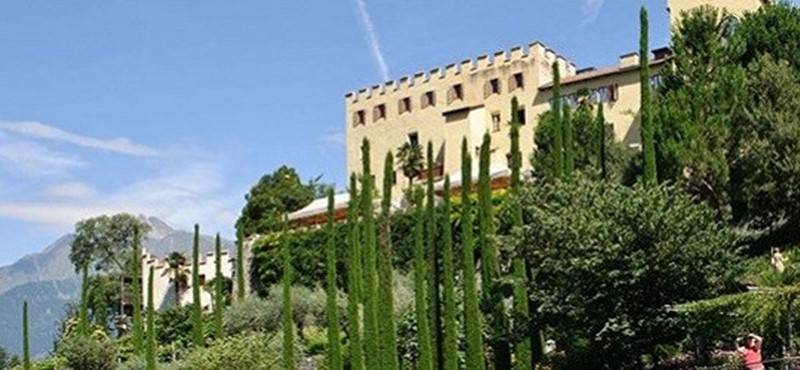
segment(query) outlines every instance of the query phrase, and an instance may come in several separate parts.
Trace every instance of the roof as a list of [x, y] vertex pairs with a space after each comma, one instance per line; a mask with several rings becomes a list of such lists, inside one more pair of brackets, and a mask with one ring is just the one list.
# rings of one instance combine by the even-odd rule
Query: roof
[[[511, 175], [511, 171], [507, 166], [499, 164], [491, 164], [489, 170], [490, 174], [490, 178], [494, 179], [496, 178], [507, 177]], [[461, 186], [462, 178], [462, 171], [459, 170], [450, 176], [451, 182], [451, 187], [456, 188]], [[471, 172], [473, 180], [478, 180], [479, 176], [479, 168], [474, 165]], [[441, 180], [434, 183], [434, 189], [438, 190], [442, 190], [444, 187], [444, 180]]]
[[[323, 197], [314, 200], [309, 204], [301, 209], [291, 213], [288, 215], [288, 219], [291, 221], [327, 212], [328, 204], [328, 197]], [[349, 193], [342, 193], [334, 195], [334, 209], [346, 208], [350, 198]]]
[[[636, 65], [621, 67], [617, 66], [591, 70], [586, 72], [566, 77], [560, 80], [561, 86], [569, 85], [601, 78], [638, 70], [640, 65]], [[664, 63], [668, 60], [666, 59], [658, 59], [650, 61], [650, 66], [657, 66]], [[551, 82], [538, 87], [540, 91], [548, 90], [553, 87], [553, 83]]]

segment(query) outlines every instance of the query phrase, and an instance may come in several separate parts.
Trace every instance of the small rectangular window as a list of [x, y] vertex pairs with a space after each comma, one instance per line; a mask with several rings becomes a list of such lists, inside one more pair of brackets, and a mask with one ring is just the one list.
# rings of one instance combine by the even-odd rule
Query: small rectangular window
[[397, 171], [393, 171], [392, 174], [392, 184], [395, 185], [397, 184]]
[[375, 122], [381, 119], [385, 119], [386, 117], [386, 109], [385, 104], [382, 104], [375, 106], [373, 112], [373, 122]]
[[498, 79], [493, 79], [490, 81], [490, 85], [491, 93], [494, 94], [499, 94], [500, 92], [500, 83]]
[[408, 134], [408, 139], [411, 146], [418, 146], [419, 144], [419, 136], [417, 132], [413, 132], [413, 133]]
[[412, 111], [411, 110], [411, 98], [407, 97], [402, 99], [398, 102], [398, 110], [399, 114]]
[[353, 113], [353, 124], [352, 122], [353, 127], [355, 127], [361, 125], [365, 125], [365, 112], [363, 109]]
[[451, 87], [448, 91], [448, 95], [447, 99], [449, 104], [455, 101], [459, 100], [463, 100], [464, 96], [463, 88], [461, 84], [457, 84], [452, 86]]
[[435, 106], [436, 104], [434, 91], [428, 91], [423, 94], [421, 98], [421, 108], [424, 109], [430, 106]]
[[526, 117], [525, 110], [524, 108], [520, 108], [517, 112], [517, 119], [520, 124], [521, 125], [525, 125], [526, 121]]
[[521, 73], [517, 73], [513, 75], [514, 85], [515, 88], [524, 88], [524, 81], [523, 74]]
[[491, 117], [492, 127], [492, 131], [494, 132], [498, 132], [500, 131], [501, 123], [501, 116], [499, 112], [494, 112], [496, 113], [492, 113]]

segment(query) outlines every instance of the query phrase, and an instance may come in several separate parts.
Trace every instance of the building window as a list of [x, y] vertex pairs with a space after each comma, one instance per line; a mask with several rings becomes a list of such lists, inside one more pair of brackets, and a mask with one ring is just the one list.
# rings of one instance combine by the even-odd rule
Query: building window
[[517, 73], [515, 74], [509, 78], [509, 91], [512, 91], [518, 88], [524, 88], [524, 81], [523, 74], [521, 73]]
[[499, 112], [495, 112], [491, 114], [492, 132], [496, 132], [500, 131], [501, 123], [501, 116]]
[[517, 120], [520, 124], [521, 125], [525, 125], [526, 123], [526, 113], [524, 108], [519, 108], [517, 112]]
[[411, 110], [411, 98], [407, 97], [402, 99], [398, 102], [398, 110], [399, 114], [412, 111]]
[[650, 83], [652, 88], [656, 89], [660, 88], [663, 84], [663, 76], [657, 74], [650, 77]]
[[395, 185], [397, 184], [397, 171], [393, 171], [392, 174], [392, 184]]
[[199, 286], [205, 286], [206, 284], [206, 276], [205, 274], [201, 274], [200, 276], [199, 274]]
[[358, 111], [353, 113], [353, 124], [352, 122], [353, 127], [355, 127], [361, 125], [365, 125], [365, 112], [364, 110], [360, 110]]
[[421, 98], [421, 108], [424, 109], [430, 106], [434, 106], [436, 105], [435, 96], [435, 92], [433, 91], [428, 91], [423, 94]]
[[417, 132], [413, 132], [408, 134], [408, 138], [409, 144], [413, 147], [419, 146], [419, 136]]
[[386, 117], [386, 109], [385, 104], [382, 104], [375, 106], [373, 112], [373, 122], [375, 122], [381, 119], [385, 119]]
[[500, 83], [499, 79], [490, 79], [484, 86], [484, 98], [488, 97], [494, 94], [500, 94]]
[[461, 84], [457, 84], [452, 86], [451, 87], [448, 91], [448, 97], [447, 95], [448, 104], [458, 100], [463, 100], [464, 96], [463, 87]]

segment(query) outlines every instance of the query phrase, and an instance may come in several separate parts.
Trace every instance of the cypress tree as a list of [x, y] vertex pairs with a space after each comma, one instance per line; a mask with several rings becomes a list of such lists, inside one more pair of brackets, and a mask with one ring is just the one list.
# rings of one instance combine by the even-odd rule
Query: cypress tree
[[642, 147], [644, 159], [644, 182], [645, 186], [653, 186], [657, 185], [657, 175], [654, 140], [654, 129], [651, 119], [650, 107], [651, 101], [650, 95], [651, 89], [650, 82], [649, 57], [649, 29], [648, 14], [646, 8], [642, 6], [640, 12], [640, 87], [641, 91], [640, 114], [640, 124], [642, 140]]
[[244, 299], [246, 295], [245, 277], [244, 260], [244, 248], [243, 243], [244, 235], [240, 227], [237, 231], [237, 255], [236, 259], [237, 297], [240, 301]]
[[550, 114], [552, 114], [554, 124], [553, 151], [552, 155], [553, 155], [554, 174], [556, 178], [562, 178], [564, 169], [563, 158], [563, 144], [561, 112], [562, 112], [561, 104], [560, 83], [560, 71], [558, 62], [557, 61], [552, 64], [553, 84], [552, 93], [553, 91], [551, 111]]
[[466, 328], [466, 368], [472, 370], [485, 370], [485, 359], [482, 332], [481, 315], [478, 298], [475, 263], [474, 258], [474, 241], [473, 218], [470, 194], [472, 189], [472, 179], [471, 175], [472, 163], [468, 143], [465, 137], [462, 142], [462, 166], [461, 197], [462, 201], [461, 212], [461, 229], [462, 237], [464, 296], [464, 320]]
[[443, 274], [442, 278], [443, 286], [444, 314], [443, 362], [443, 370], [458, 370], [458, 345], [457, 330], [455, 289], [454, 285], [455, 279], [455, 275], [453, 262], [452, 231], [450, 221], [451, 206], [450, 201], [450, 181], [449, 176], [445, 176], [444, 185], [444, 196], [442, 210], [443, 215], [441, 224], [443, 241], [442, 246], [442, 254]]
[[391, 206], [393, 179], [392, 173], [394, 167], [393, 156], [391, 152], [388, 152], [385, 159], [381, 207], [380, 242], [380, 251], [378, 255], [379, 273], [379, 306], [383, 316], [379, 322], [381, 354], [381, 362], [385, 370], [395, 370], [399, 369], [397, 345], [396, 330], [393, 318], [394, 307], [393, 292], [393, 271], [392, 267], [393, 255], [391, 240]]
[[498, 251], [493, 239], [495, 234], [495, 228], [493, 222], [491, 191], [490, 162], [491, 136], [485, 132], [480, 150], [478, 195], [479, 213], [479, 243], [481, 247], [483, 286], [484, 286], [483, 295], [491, 317], [492, 343], [494, 354], [495, 369], [511, 369], [511, 356], [508, 338], [508, 325], [500, 283], [500, 271], [498, 257]]
[[134, 353], [141, 355], [144, 351], [144, 323], [142, 315], [142, 286], [143, 278], [142, 263], [141, 240], [140, 230], [137, 225], [134, 229], [134, 249], [132, 259], [132, 264], [133, 274], [132, 278], [133, 290], [133, 337]]
[[430, 281], [428, 293], [430, 297], [429, 304], [430, 320], [433, 345], [434, 345], [433, 362], [436, 369], [443, 369], [442, 304], [440, 290], [441, 275], [440, 266], [440, 254], [436, 244], [437, 233], [436, 226], [436, 217], [433, 175], [434, 159], [432, 142], [428, 141], [427, 147], [426, 212], [426, 245], [427, 259], [431, 264], [430, 269], [426, 273], [426, 280]]
[[421, 189], [416, 189], [414, 196], [415, 209], [414, 218], [415, 222], [414, 229], [414, 238], [415, 246], [414, 257], [415, 261], [414, 265], [415, 287], [415, 315], [417, 320], [419, 351], [419, 361], [417, 369], [422, 370], [434, 370], [433, 357], [433, 350], [431, 342], [432, 334], [431, 336], [428, 318], [428, 309], [427, 304], [428, 296], [426, 291], [427, 287], [427, 283], [425, 279], [426, 262], [425, 260], [426, 256], [424, 248], [424, 232], [423, 195]]
[[347, 223], [349, 228], [348, 243], [347, 275], [348, 287], [348, 317], [349, 357], [350, 368], [353, 370], [364, 370], [363, 344], [361, 339], [360, 322], [361, 324], [360, 304], [361, 300], [360, 295], [361, 290], [360, 286], [362, 274], [361, 270], [362, 262], [358, 216], [359, 210], [359, 193], [357, 187], [357, 180], [355, 174], [351, 174], [350, 178], [349, 191], [350, 197], [348, 207]]
[[156, 340], [154, 306], [154, 295], [153, 290], [154, 268], [152, 265], [149, 270], [148, 283], [147, 316], [147, 335], [146, 360], [147, 370], [156, 370]]
[[214, 303], [214, 325], [215, 337], [218, 341], [224, 337], [223, 318], [223, 313], [225, 308], [223, 288], [223, 276], [221, 270], [222, 261], [221, 256], [221, 242], [219, 233], [217, 232], [215, 242], [215, 270]]
[[288, 234], [287, 221], [284, 217], [284, 223], [281, 237], [283, 257], [283, 275], [282, 279], [283, 287], [283, 310], [282, 314], [283, 318], [283, 355], [284, 369], [289, 370], [295, 370], [296, 364], [294, 349], [294, 324], [292, 306], [291, 288], [293, 273], [291, 262], [291, 253], [288, 241]]
[[363, 271], [364, 279], [361, 292], [364, 305], [364, 348], [366, 356], [366, 369], [381, 369], [380, 346], [378, 320], [378, 297], [377, 274], [376, 228], [374, 220], [373, 199], [373, 192], [374, 186], [370, 168], [370, 146], [368, 140], [364, 139], [362, 146], [362, 160], [363, 160], [361, 208], [363, 224], [364, 256], [364, 266]]
[[23, 334], [23, 370], [31, 370], [30, 349], [29, 335], [28, 312], [28, 302], [24, 300], [23, 305], [23, 316], [22, 320]]
[[200, 256], [199, 247], [199, 225], [195, 223], [194, 230], [193, 253], [192, 278], [192, 291], [193, 295], [192, 314], [192, 342], [195, 347], [200, 347], [204, 346], [203, 322], [200, 290], [199, 267], [199, 260]]
[[601, 178], [606, 181], [607, 177], [607, 164], [606, 129], [606, 125], [603, 110], [603, 103], [599, 104], [596, 121], [597, 122], [600, 139], [599, 146], [599, 156], [598, 160], [601, 172]]
[[[518, 101], [515, 96], [512, 100], [512, 116], [510, 133], [511, 147], [511, 192], [514, 197], [518, 196], [521, 186], [521, 170], [522, 158], [519, 141], [519, 132], [520, 124], [515, 113], [518, 109]], [[520, 320], [529, 316], [529, 298], [527, 290], [527, 278], [526, 263], [522, 257], [516, 256], [513, 261], [514, 285], [514, 307], [515, 317]], [[531, 348], [534, 335], [532, 328], [527, 322], [521, 322], [524, 326], [520, 332], [530, 331], [531, 337], [523, 338], [515, 344], [515, 369], [522, 370], [530, 370], [532, 366]], [[523, 217], [521, 207], [512, 207], [512, 225], [514, 229], [522, 227]]]
[[82, 267], [82, 276], [81, 299], [79, 310], [79, 319], [77, 331], [80, 336], [87, 337], [89, 333], [88, 300], [88, 263]]
[[562, 127], [564, 137], [563, 141], [564, 151], [564, 175], [567, 179], [571, 178], [574, 170], [574, 147], [575, 145], [573, 131], [573, 125], [571, 117], [571, 110], [569, 106], [563, 106]]
[[341, 348], [341, 343], [339, 325], [339, 316], [337, 308], [337, 302], [338, 290], [336, 284], [336, 237], [334, 213], [334, 193], [332, 188], [329, 188], [327, 194], [328, 199], [327, 222], [327, 231], [328, 237], [326, 249], [327, 287], [327, 298], [327, 315], [328, 349], [327, 358], [329, 370], [343, 370]]

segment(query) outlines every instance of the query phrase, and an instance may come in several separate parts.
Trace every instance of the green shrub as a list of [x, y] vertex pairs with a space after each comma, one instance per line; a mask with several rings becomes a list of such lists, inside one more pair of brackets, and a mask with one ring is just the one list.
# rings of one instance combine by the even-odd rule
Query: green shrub
[[249, 333], [225, 338], [224, 340], [214, 342], [208, 348], [191, 351], [184, 361], [173, 365], [175, 369], [186, 370], [215, 370], [219, 369], [234, 370], [263, 370], [274, 369], [282, 367], [281, 350], [281, 340], [280, 335], [269, 335], [261, 333]]
[[60, 341], [57, 351], [58, 355], [65, 358], [67, 367], [76, 370], [111, 370], [116, 368], [118, 356], [118, 349], [115, 342], [108, 340], [74, 336]]

